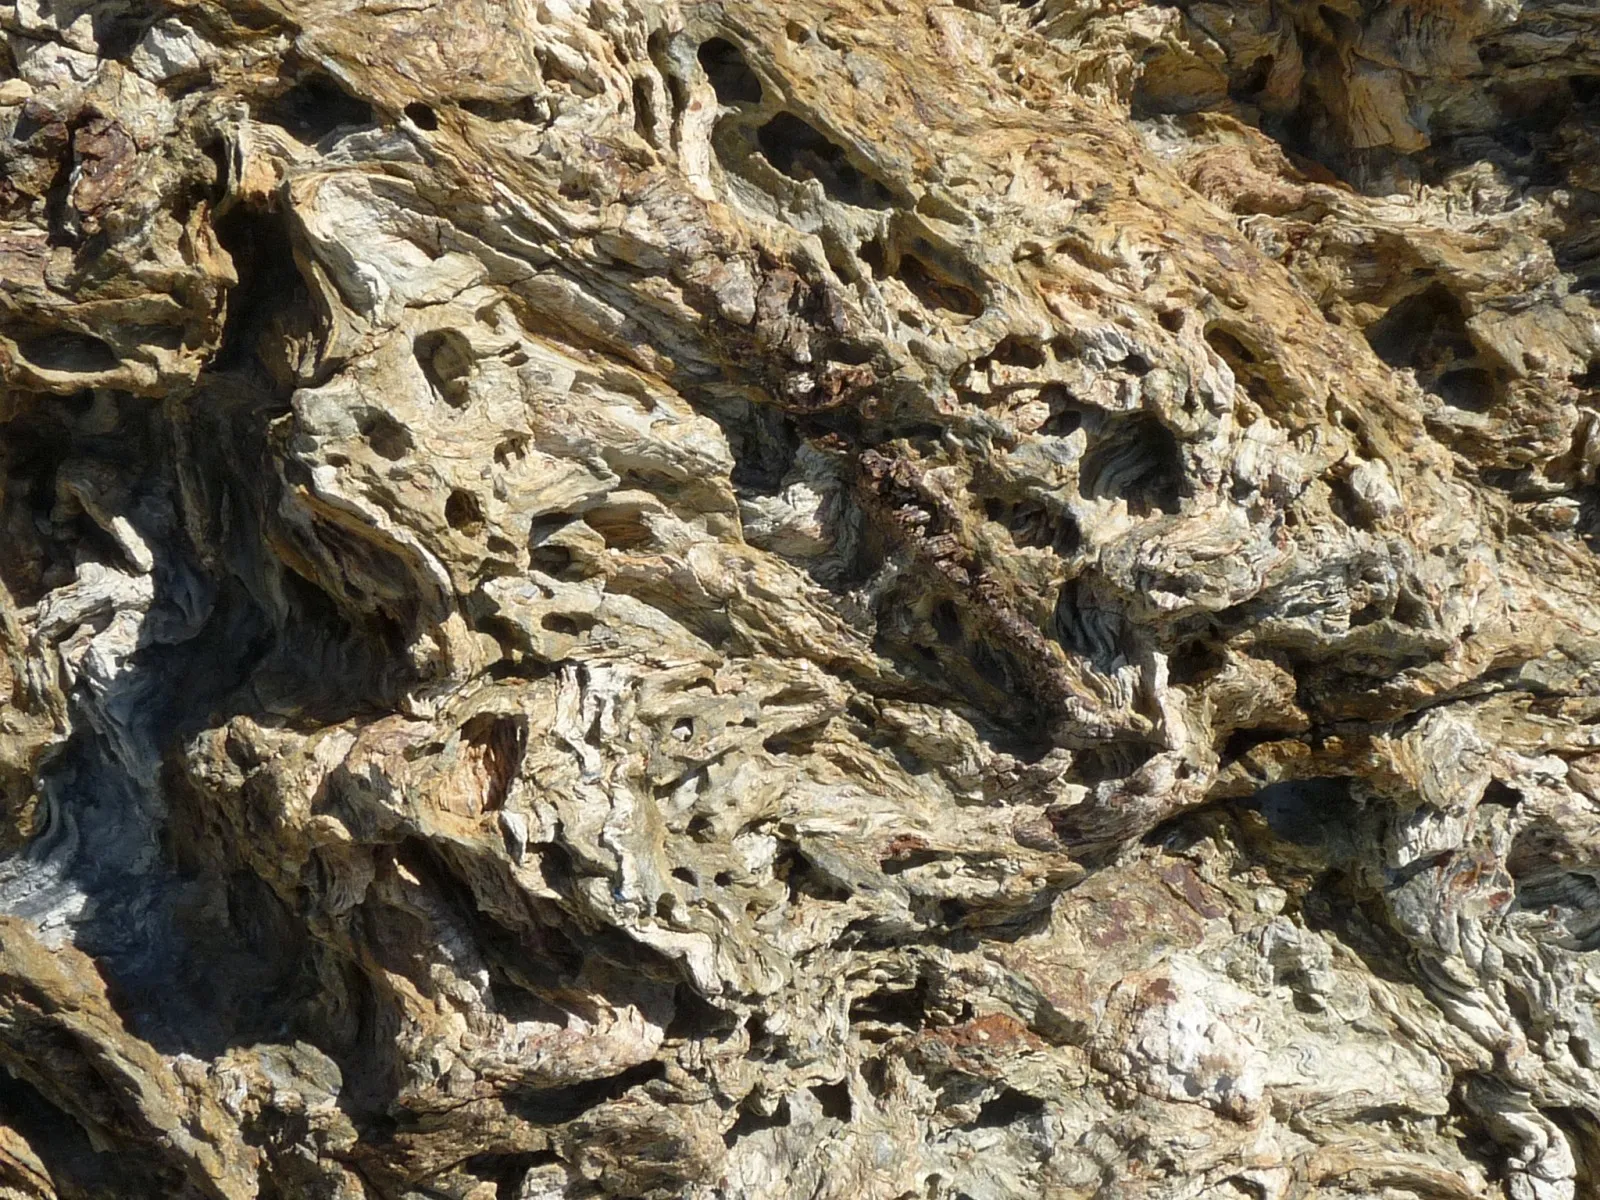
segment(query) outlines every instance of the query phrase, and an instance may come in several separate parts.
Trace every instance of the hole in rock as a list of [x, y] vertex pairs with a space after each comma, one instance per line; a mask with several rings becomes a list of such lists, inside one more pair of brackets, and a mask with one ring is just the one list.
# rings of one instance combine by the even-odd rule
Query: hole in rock
[[671, 51], [674, 38], [664, 29], [657, 29], [648, 38], [647, 47], [650, 58], [657, 71], [666, 84], [671, 103], [671, 117], [675, 120], [687, 110], [689, 89], [679, 73]]
[[1081, 547], [1081, 531], [1075, 518], [1067, 511], [1056, 512], [1038, 501], [1025, 500], [1012, 504], [996, 499], [985, 501], [985, 512], [990, 519], [1006, 525], [1018, 546], [1051, 550], [1062, 557], [1071, 557]]
[[661, 1062], [648, 1062], [631, 1067], [613, 1076], [506, 1094], [506, 1107], [512, 1116], [537, 1125], [558, 1125], [574, 1120], [590, 1110], [620, 1098], [633, 1088], [660, 1078], [665, 1071]]
[[1397, 622], [1408, 627], [1423, 629], [1430, 628], [1433, 624], [1432, 608], [1409, 589], [1403, 588], [1397, 595], [1392, 616]]
[[98, 56], [103, 61], [124, 58], [138, 43], [156, 16], [150, 11], [116, 11], [112, 6], [94, 7], [91, 19]]
[[776, 115], [757, 131], [757, 143], [762, 153], [774, 168], [796, 180], [817, 179], [830, 199], [862, 208], [887, 209], [896, 203], [894, 193], [851, 163], [845, 150], [806, 122], [790, 113], [784, 112]]
[[[1540, 1111], [1560, 1128], [1573, 1152], [1575, 1163], [1574, 1179], [1577, 1196], [1594, 1196], [1600, 1193], [1600, 1121], [1583, 1106], [1541, 1106]], [[1572, 1039], [1580, 1048], [1575, 1055], [1584, 1066], [1592, 1065], [1586, 1058], [1587, 1041], [1580, 1036]], [[1519, 1021], [1531, 1032], [1537, 1028], [1533, 1019], [1524, 1020], [1519, 1016]]]
[[1044, 367], [1050, 359], [1039, 342], [1009, 334], [995, 348], [988, 357], [995, 363], [1027, 369], [1036, 369]]
[[483, 805], [484, 812], [502, 807], [525, 755], [527, 739], [526, 721], [517, 718], [490, 714], [480, 714], [468, 720], [462, 728], [462, 741], [466, 751], [479, 766], [485, 778]]
[[1012, 695], [1017, 689], [1017, 679], [1012, 664], [1007, 655], [987, 641], [977, 641], [973, 646], [970, 655], [970, 663], [976, 676], [990, 687], [1005, 695]]
[[1050, 414], [1037, 430], [1041, 435], [1066, 438], [1083, 426], [1084, 410], [1067, 389], [1060, 384], [1050, 384], [1041, 391], [1040, 398], [1048, 405]]
[[897, 278], [927, 307], [967, 316], [979, 316], [983, 310], [982, 299], [969, 289], [944, 277], [915, 255], [905, 254], [901, 258], [895, 273]]
[[1170, 854], [1181, 854], [1212, 837], [1214, 832], [1212, 822], [1215, 812], [1211, 806], [1188, 810], [1159, 823], [1143, 834], [1140, 840], [1142, 845], [1161, 848]]
[[552, 1151], [531, 1151], [527, 1152], [487, 1152], [471, 1156], [462, 1165], [469, 1174], [493, 1186], [495, 1196], [516, 1196], [528, 1172], [534, 1168], [559, 1162], [559, 1156]]
[[770, 1115], [763, 1114], [751, 1107], [741, 1107], [740, 1115], [733, 1125], [724, 1135], [724, 1143], [730, 1147], [734, 1145], [742, 1138], [750, 1134], [767, 1129], [787, 1127], [792, 1119], [787, 1099], [780, 1101]]
[[[871, 1057], [862, 1063], [860, 1069], [861, 1076], [868, 1090], [874, 1097], [882, 1099], [888, 1096], [893, 1086], [887, 1061], [882, 1057]], [[930, 1183], [941, 1178], [936, 1175], [930, 1177]]]
[[413, 447], [413, 441], [408, 430], [390, 415], [377, 409], [367, 408], [360, 413], [357, 420], [357, 428], [377, 455], [391, 461], [397, 461], [405, 456]]
[[826, 722], [774, 733], [763, 740], [763, 748], [768, 752], [774, 754], [805, 755], [811, 752], [826, 726]]
[[109, 346], [99, 338], [70, 331], [52, 331], [17, 337], [18, 352], [32, 365], [42, 370], [81, 373], [101, 372], [117, 368], [119, 359]]
[[[1090, 786], [1106, 781], [1123, 779], [1133, 774], [1156, 753], [1155, 749], [1147, 744], [1127, 742], [1107, 742], [1078, 751], [1073, 771], [1079, 781]], [[1070, 841], [1080, 836], [1072, 824], [1077, 815], [1077, 809], [1067, 809], [1059, 820], [1052, 816], [1052, 821], [1062, 839]]]
[[513, 461], [525, 459], [530, 439], [525, 435], [518, 434], [508, 437], [496, 445], [493, 454], [494, 461], [501, 467], [509, 467]]
[[[500, 99], [477, 97], [460, 100], [459, 105], [462, 110], [482, 119], [497, 122], [519, 121], [532, 124], [545, 124], [545, 112], [535, 97], [520, 97], [512, 99]], [[635, 97], [637, 101], [639, 81], [635, 80]]]
[[604, 505], [586, 512], [583, 516], [584, 522], [601, 535], [607, 549], [628, 551], [649, 546], [654, 540], [651, 530], [638, 508], [627, 505]]
[[1521, 81], [1498, 80], [1488, 86], [1488, 93], [1497, 105], [1504, 127], [1499, 142], [1520, 158], [1537, 154], [1542, 160], [1545, 151], [1552, 143], [1547, 136], [1569, 117], [1574, 96], [1566, 81], [1534, 78]]
[[1425, 373], [1447, 367], [1454, 361], [1473, 359], [1475, 351], [1466, 331], [1465, 312], [1459, 300], [1444, 286], [1436, 283], [1416, 294], [1398, 302], [1366, 330], [1366, 337], [1375, 353], [1392, 368], [1411, 367]]
[[596, 626], [596, 619], [586, 614], [569, 614], [547, 613], [541, 619], [541, 626], [548, 631], [576, 638]]
[[475, 535], [481, 532], [485, 523], [484, 516], [480, 501], [473, 493], [460, 489], [454, 489], [448, 496], [445, 506], [445, 517], [448, 524], [457, 531], [470, 535]]
[[1009, 1125], [1018, 1121], [1042, 1116], [1045, 1110], [1045, 1102], [1008, 1086], [994, 1097], [984, 1102], [972, 1125], [977, 1128], [995, 1128]]
[[873, 238], [861, 243], [858, 249], [858, 255], [873, 279], [881, 279], [887, 277], [887, 258], [884, 246], [880, 239]]
[[216, 223], [216, 237], [232, 259], [239, 282], [228, 291], [221, 344], [209, 367], [212, 372], [248, 369], [286, 402], [297, 381], [298, 365], [287, 352], [298, 335], [310, 342], [314, 323], [312, 299], [297, 264], [287, 216], [239, 205]]
[[880, 867], [886, 875], [902, 874], [911, 870], [945, 860], [948, 856], [944, 853], [932, 850], [911, 850], [882, 860]]
[[738, 47], [724, 38], [714, 37], [701, 44], [698, 53], [698, 59], [712, 85], [718, 101], [724, 105], [755, 104], [761, 101], [763, 92], [760, 80], [749, 67]]
[[1380, 602], [1374, 601], [1352, 611], [1349, 624], [1353, 627], [1360, 627], [1378, 622], [1386, 616], [1384, 607]]
[[257, 114], [260, 120], [281, 126], [302, 142], [316, 142], [337, 128], [367, 126], [374, 123], [374, 113], [370, 104], [347, 93], [331, 77], [313, 72], [300, 78]]
[[1178, 512], [1183, 488], [1182, 457], [1175, 435], [1153, 415], [1141, 414], [1114, 421], [1092, 441], [1080, 465], [1080, 491], [1090, 499], [1125, 499], [1135, 515], [1147, 515], [1152, 509], [1171, 514]]
[[726, 1037], [738, 1027], [738, 1017], [710, 1004], [689, 985], [680, 983], [675, 987], [673, 995], [673, 1015], [665, 1031], [667, 1039], [671, 1041], [721, 1039]]
[[1497, 779], [1491, 779], [1481, 799], [1480, 804], [1501, 806], [1507, 808], [1516, 808], [1524, 798], [1523, 793]]
[[439, 329], [422, 333], [413, 343], [414, 356], [433, 390], [452, 407], [461, 408], [469, 401], [468, 384], [474, 361], [471, 345], [465, 336], [456, 330]]
[[781, 853], [775, 865], [774, 874], [786, 883], [793, 903], [804, 897], [821, 900], [840, 901], [850, 899], [854, 890], [819, 867], [797, 848], [789, 847]]
[[141, 324], [127, 327], [138, 342], [169, 350], [177, 350], [183, 347], [185, 340], [184, 329], [175, 325], [159, 325]]
[[1231, 366], [1237, 376], [1240, 372], [1240, 367], [1258, 363], [1258, 355], [1236, 336], [1228, 331], [1213, 327], [1206, 330], [1205, 339], [1209, 346]]
[[1250, 66], [1235, 86], [1230, 89], [1230, 94], [1234, 99], [1247, 100], [1260, 94], [1266, 87], [1276, 62], [1275, 56], [1268, 54], [1256, 59]]
[[574, 561], [573, 554], [568, 547], [556, 545], [542, 545], [530, 550], [530, 563], [534, 569], [556, 578], [562, 578]]
[[1536, 826], [1518, 833], [1507, 860], [1507, 867], [1515, 882], [1515, 910], [1525, 912], [1541, 912], [1562, 920], [1575, 949], [1586, 951], [1596, 949], [1600, 942], [1600, 932], [1593, 915], [1600, 906], [1600, 884], [1586, 871], [1563, 871], [1551, 861], [1549, 844], [1541, 844], [1540, 829]]
[[1275, 783], [1264, 788], [1242, 803], [1243, 807], [1259, 812], [1276, 836], [1300, 845], [1327, 849], [1349, 845], [1357, 827], [1361, 806], [1351, 791], [1349, 778], [1327, 777]]
[[1061, 644], [1072, 653], [1088, 659], [1105, 671], [1116, 671], [1125, 658], [1130, 638], [1127, 622], [1119, 608], [1102, 600], [1091, 577], [1081, 575], [1064, 583], [1058, 594], [1054, 617], [1055, 632]]
[[1495, 388], [1492, 375], [1486, 370], [1474, 367], [1465, 367], [1448, 371], [1439, 378], [1433, 389], [1452, 407], [1473, 412], [1484, 412], [1492, 407], [1495, 399]]
[[644, 77], [636, 77], [631, 86], [631, 92], [635, 119], [634, 123], [635, 131], [643, 140], [652, 145], [657, 145], [656, 126], [658, 117], [654, 88], [651, 80]]
[[1207, 328], [1204, 335], [1208, 345], [1229, 367], [1239, 387], [1255, 402], [1268, 412], [1274, 409], [1272, 381], [1268, 378], [1263, 362], [1266, 356], [1234, 333], [1213, 326]]
[[856, 999], [849, 1007], [849, 1019], [852, 1024], [894, 1025], [914, 1030], [923, 1028], [926, 1023], [926, 1013], [929, 997], [927, 987], [920, 983], [914, 987], [899, 989], [883, 988]]
[[1169, 681], [1175, 685], [1194, 684], [1222, 669], [1227, 663], [1226, 655], [1220, 647], [1201, 639], [1193, 639], [1178, 647], [1169, 658], [1168, 667]]
[[403, 109], [404, 114], [416, 127], [425, 131], [432, 131], [437, 130], [439, 124], [437, 114], [429, 105], [419, 102], [410, 102]]
[[877, 349], [869, 343], [845, 341], [830, 343], [826, 355], [828, 360], [846, 365], [864, 365], [872, 362], [877, 354]]
[[751, 406], [737, 416], [724, 419], [723, 427], [728, 436], [735, 459], [732, 477], [733, 486], [742, 495], [777, 495], [781, 491], [784, 478], [794, 464], [801, 439], [796, 424], [782, 413], [768, 406]]
[[779, 1035], [773, 1034], [769, 1028], [766, 1018], [762, 1013], [757, 1012], [750, 1015], [744, 1022], [752, 1051], [758, 1051], [764, 1056], [768, 1055], [775, 1049], [786, 1043], [787, 1039]]
[[[62, 1196], [133, 1196], [182, 1195], [184, 1183], [176, 1169], [168, 1172], [144, 1155], [107, 1152], [108, 1146], [93, 1143], [78, 1121], [58, 1107], [29, 1083], [0, 1070], [0, 1124], [24, 1138], [50, 1176], [50, 1181]], [[115, 1103], [110, 1097], [86, 1096], [79, 1098], [87, 1106]], [[40, 1195], [31, 1189], [10, 1194]]]
[[819, 1102], [824, 1116], [844, 1122], [851, 1121], [853, 1113], [853, 1107], [847, 1083], [842, 1081], [834, 1084], [814, 1085], [810, 1090]]

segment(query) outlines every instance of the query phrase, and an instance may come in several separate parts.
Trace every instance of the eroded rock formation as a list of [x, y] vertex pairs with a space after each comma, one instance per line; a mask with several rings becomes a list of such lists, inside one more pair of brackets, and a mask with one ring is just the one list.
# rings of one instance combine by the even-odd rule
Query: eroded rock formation
[[1600, 321], [1600, 11], [1554, 0], [1230, 0], [1153, 4], [604, 0], [20, 0], [0, 6], [0, 802], [0, 1196], [354, 1200], [647, 1198], [1572, 1200], [1600, 1189], [1600, 586]]

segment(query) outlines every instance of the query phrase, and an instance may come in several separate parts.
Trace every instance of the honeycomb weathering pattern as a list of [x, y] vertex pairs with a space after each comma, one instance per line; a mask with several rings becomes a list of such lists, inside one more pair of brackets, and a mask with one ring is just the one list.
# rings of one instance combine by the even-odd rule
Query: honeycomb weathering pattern
[[1577, 1200], [1600, 1189], [1600, 588], [1600, 235], [1600, 9], [1550, 0], [1001, 1], [16, 0], [0, 10], [0, 1197], [270, 1200]]

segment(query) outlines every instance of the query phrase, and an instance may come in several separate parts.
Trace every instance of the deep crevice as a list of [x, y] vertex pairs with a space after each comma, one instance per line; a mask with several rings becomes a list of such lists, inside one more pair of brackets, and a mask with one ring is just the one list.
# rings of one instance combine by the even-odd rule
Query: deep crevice
[[894, 274], [924, 306], [963, 316], [976, 317], [983, 312], [983, 302], [976, 293], [939, 272], [914, 254], [905, 253], [900, 256]]
[[756, 139], [761, 152], [774, 168], [797, 181], [817, 180], [830, 198], [840, 203], [871, 209], [887, 209], [895, 206], [897, 199], [891, 190], [855, 165], [845, 150], [801, 118], [781, 111], [757, 130]]
[[711, 84], [720, 104], [729, 105], [759, 104], [764, 96], [760, 78], [748, 66], [739, 47], [722, 37], [712, 37], [700, 45], [697, 57]]
[[344, 127], [364, 127], [375, 123], [374, 109], [367, 101], [351, 95], [331, 76], [312, 71], [291, 79], [287, 88], [269, 100], [257, 106], [254, 114], [257, 120], [283, 127], [303, 143], [316, 143], [334, 130]]

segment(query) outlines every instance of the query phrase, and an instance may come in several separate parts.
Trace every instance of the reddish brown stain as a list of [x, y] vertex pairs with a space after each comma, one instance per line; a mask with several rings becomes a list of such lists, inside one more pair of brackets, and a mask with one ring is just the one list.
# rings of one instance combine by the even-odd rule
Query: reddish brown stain
[[1005, 1014], [994, 1013], [983, 1015], [958, 1025], [934, 1031], [932, 1036], [955, 1050], [976, 1048], [1003, 1049], [1021, 1043], [1031, 1046], [1044, 1046], [1043, 1040], [1031, 1033], [1023, 1023]]
[[1150, 981], [1140, 989], [1139, 996], [1142, 1006], [1148, 1007], [1175, 1002], [1179, 997], [1169, 979], [1163, 976]]
[[1180, 862], [1164, 867], [1160, 873], [1162, 880], [1177, 897], [1183, 900], [1194, 910], [1204, 917], [1212, 919], [1224, 917], [1227, 910], [1216, 902], [1208, 895], [1208, 891], [1189, 864]]
[[138, 151], [133, 140], [120, 124], [102, 117], [95, 117], [79, 128], [73, 135], [73, 149], [79, 173], [70, 196], [72, 206], [87, 218], [118, 201], [133, 178]]

